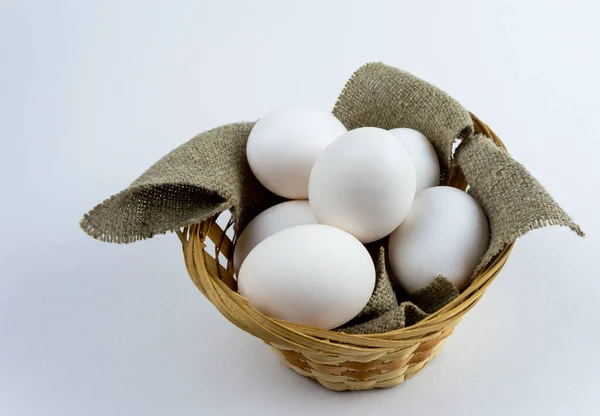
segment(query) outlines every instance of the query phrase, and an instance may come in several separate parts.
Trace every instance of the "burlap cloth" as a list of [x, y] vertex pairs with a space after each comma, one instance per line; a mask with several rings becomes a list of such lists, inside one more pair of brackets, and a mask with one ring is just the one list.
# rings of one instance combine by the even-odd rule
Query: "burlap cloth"
[[[346, 84], [332, 112], [349, 129], [371, 126], [387, 129], [405, 127], [419, 130], [430, 139], [438, 154], [443, 172], [450, 172], [455, 164], [462, 169], [470, 186], [469, 192], [482, 206], [488, 217], [491, 233], [489, 247], [478, 268], [484, 267], [504, 246], [530, 230], [548, 225], [568, 226], [580, 236], [584, 234], [527, 170], [485, 136], [474, 135], [473, 123], [469, 114], [459, 103], [439, 89], [408, 73], [380, 63], [370, 63], [358, 69]], [[129, 243], [200, 222], [225, 210], [231, 210], [235, 228], [238, 234], [255, 215], [282, 200], [261, 186], [250, 171], [245, 154], [246, 139], [254, 123], [235, 123], [215, 128], [193, 138], [158, 161], [127, 188], [98, 205], [85, 215], [80, 224], [84, 231], [93, 237], [108, 242]], [[413, 294], [407, 294], [395, 286], [386, 257], [386, 244], [383, 240], [367, 245], [377, 269], [377, 283], [372, 298], [359, 316], [339, 330], [349, 333], [381, 333], [411, 325], [445, 305], [457, 296], [459, 291], [441, 275], [427, 287]], [[463, 140], [453, 156], [453, 144], [458, 138]]]

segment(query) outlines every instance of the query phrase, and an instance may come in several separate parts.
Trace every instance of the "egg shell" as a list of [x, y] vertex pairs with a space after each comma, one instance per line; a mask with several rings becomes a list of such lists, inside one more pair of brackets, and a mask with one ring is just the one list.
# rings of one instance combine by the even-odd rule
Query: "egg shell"
[[389, 131], [402, 141], [407, 148], [413, 160], [416, 172], [416, 192], [432, 187], [438, 186], [440, 182], [440, 167], [438, 158], [435, 149], [427, 137], [420, 132], [416, 130], [408, 128], [398, 128], [389, 130]]
[[347, 231], [364, 243], [375, 241], [386, 236], [398, 227], [408, 213], [415, 195], [416, 179], [415, 169], [410, 155], [404, 144], [388, 131], [372, 127], [365, 127], [353, 130], [341, 136], [329, 145], [318, 158], [310, 177], [309, 186], [309, 201], [315, 217], [319, 223], [330, 225]]
[[236, 242], [234, 254], [234, 269], [237, 274], [243, 262], [252, 249], [264, 239], [277, 232], [293, 226], [308, 224], [317, 224], [316, 220], [310, 208], [308, 201], [304, 200], [296, 200], [292, 201], [287, 201], [273, 206], [257, 215], [243, 230]]
[[250, 305], [264, 314], [274, 318], [324, 329], [336, 328], [352, 319], [365, 307], [373, 292], [375, 283], [375, 269], [371, 257], [365, 248], [356, 238], [341, 230], [324, 225], [313, 224], [292, 227], [271, 235], [256, 246], [250, 253], [242, 265], [238, 280], [239, 293], [248, 299]]
[[464, 191], [452, 187], [440, 186], [426, 189], [418, 193], [409, 214], [400, 226], [389, 237], [389, 260], [396, 279], [410, 293], [422, 288], [442, 274], [460, 289], [464, 288], [488, 247], [489, 239], [489, 225], [484, 211], [474, 199]]
[[308, 199], [308, 182], [311, 170], [318, 156], [334, 139], [347, 132], [343, 124], [330, 113], [311, 108], [299, 107], [288, 107], [271, 112], [260, 119], [253, 128], [248, 138], [246, 149], [248, 162], [252, 171], [262, 185], [274, 193], [283, 197], [291, 199]]

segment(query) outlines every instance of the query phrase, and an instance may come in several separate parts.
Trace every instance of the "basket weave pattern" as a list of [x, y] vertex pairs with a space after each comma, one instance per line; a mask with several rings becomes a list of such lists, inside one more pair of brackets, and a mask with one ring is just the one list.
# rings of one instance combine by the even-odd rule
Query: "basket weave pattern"
[[[383, 334], [352, 335], [295, 324], [270, 318], [250, 307], [247, 300], [237, 293], [237, 283], [233, 276], [233, 244], [226, 232], [231, 223], [223, 231], [212, 218], [177, 232], [182, 242], [186, 267], [193, 282], [227, 319], [243, 330], [261, 339], [270, 346], [287, 367], [331, 390], [364, 390], [395, 386], [418, 372], [439, 353], [446, 339], [463, 316], [475, 305], [506, 262], [514, 244], [507, 245], [484, 270], [480, 271], [468, 287], [453, 301], [438, 311], [412, 326]], [[504, 147], [499, 138], [483, 123], [472, 115], [476, 131], [490, 137], [497, 145]], [[467, 182], [458, 169], [449, 180], [449, 185], [466, 190]], [[211, 254], [205, 248], [206, 237], [215, 243], [215, 252]], [[223, 267], [218, 260], [221, 254], [227, 259], [227, 267]]]

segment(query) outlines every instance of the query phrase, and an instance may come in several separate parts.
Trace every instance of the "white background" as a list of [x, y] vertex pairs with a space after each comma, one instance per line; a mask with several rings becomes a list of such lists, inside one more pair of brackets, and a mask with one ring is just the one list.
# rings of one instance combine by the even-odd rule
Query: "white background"
[[[600, 381], [599, 184], [599, 3], [595, 1], [299, 1], [207, 1], [171, 2], [3, 1], [0, 9], [0, 415], [336, 415], [597, 415]], [[391, 390], [337, 394], [306, 381], [282, 366], [267, 346], [229, 324], [195, 288], [185, 272], [178, 238], [171, 234], [132, 245], [109, 245], [89, 238], [77, 227], [81, 215], [109, 195], [122, 189], [164, 154], [197, 133], [224, 123], [255, 119], [273, 108], [292, 103], [330, 109], [350, 73], [367, 61], [382, 61], [409, 71], [441, 87], [494, 128], [516, 159], [527, 166], [589, 235], [584, 240], [559, 227], [537, 231], [520, 239], [506, 267], [474, 310], [465, 317], [438, 358], [413, 379]]]

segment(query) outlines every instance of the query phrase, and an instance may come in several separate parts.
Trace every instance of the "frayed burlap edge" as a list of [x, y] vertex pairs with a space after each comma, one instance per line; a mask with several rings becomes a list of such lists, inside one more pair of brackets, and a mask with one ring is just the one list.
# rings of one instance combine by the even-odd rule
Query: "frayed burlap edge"
[[547, 226], [566, 226], [580, 236], [584, 236], [583, 231], [557, 203], [525, 167], [511, 158], [507, 151], [498, 146], [487, 136], [479, 134], [464, 140], [455, 153], [455, 159], [469, 184], [469, 193], [481, 205], [487, 216], [490, 227], [490, 244], [473, 275], [474, 277], [483, 268], [508, 244], [530, 231]]

